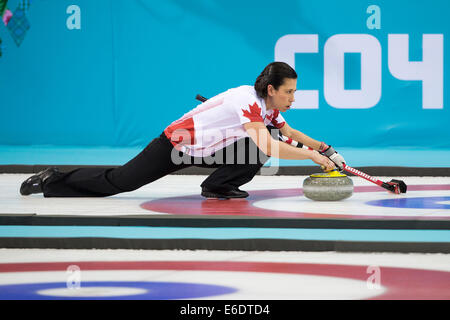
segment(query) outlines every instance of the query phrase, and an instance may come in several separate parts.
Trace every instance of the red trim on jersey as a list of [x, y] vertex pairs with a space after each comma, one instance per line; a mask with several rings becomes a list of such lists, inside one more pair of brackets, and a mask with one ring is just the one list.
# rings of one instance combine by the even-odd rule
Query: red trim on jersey
[[186, 118], [182, 120], [178, 120], [174, 122], [165, 129], [164, 132], [167, 137], [172, 144], [173, 144], [175, 148], [179, 144], [195, 145], [195, 133], [194, 122], [192, 117]]
[[277, 109], [276, 108], [273, 112], [272, 116], [272, 120], [275, 120], [279, 115], [280, 111]]
[[280, 111], [277, 109], [275, 109], [272, 114], [273, 115], [268, 116], [268, 118], [273, 125], [278, 129], [281, 129], [285, 124], [285, 122], [279, 122], [275, 119], [279, 116]]
[[243, 111], [243, 116], [247, 117], [250, 121], [251, 122], [264, 122], [261, 116], [261, 107], [260, 109], [256, 102], [252, 105], [249, 105], [250, 109], [250, 112], [244, 109], [240, 109]]
[[272, 121], [272, 122], [277, 129], [281, 129], [285, 124], [285, 122], [278, 123], [275, 119], [273, 120]]

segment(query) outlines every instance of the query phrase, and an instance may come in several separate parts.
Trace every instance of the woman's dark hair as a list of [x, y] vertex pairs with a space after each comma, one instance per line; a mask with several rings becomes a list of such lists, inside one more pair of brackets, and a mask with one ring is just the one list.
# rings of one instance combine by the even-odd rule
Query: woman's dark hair
[[276, 90], [283, 84], [285, 78], [297, 79], [297, 75], [296, 71], [287, 64], [283, 62], [273, 62], [268, 64], [257, 78], [255, 82], [254, 87], [258, 95], [262, 98], [266, 98], [268, 94], [267, 91], [267, 87], [270, 83]]

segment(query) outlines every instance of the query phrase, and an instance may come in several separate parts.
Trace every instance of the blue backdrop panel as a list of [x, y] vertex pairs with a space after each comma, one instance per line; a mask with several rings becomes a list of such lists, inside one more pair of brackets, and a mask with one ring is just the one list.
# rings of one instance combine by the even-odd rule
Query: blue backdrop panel
[[[368, 1], [354, 0], [289, 1], [185, 0], [46, 0], [1, 0], [13, 15], [24, 1], [30, 4], [24, 12], [29, 25], [22, 42], [17, 46], [10, 28], [0, 21], [1, 54], [0, 59], [0, 145], [31, 145], [132, 147], [145, 145], [168, 125], [197, 104], [194, 98], [197, 93], [210, 97], [231, 87], [252, 83], [264, 66], [274, 60], [277, 41], [288, 35], [313, 35], [317, 37], [317, 49], [310, 53], [294, 53], [295, 67], [299, 75], [298, 87], [299, 91], [314, 90], [317, 94], [317, 107], [291, 109], [284, 115], [290, 125], [319, 140], [323, 140], [337, 147], [371, 147], [375, 148], [394, 147], [441, 149], [450, 147], [450, 118], [447, 75], [450, 65], [444, 60], [441, 70], [432, 76], [434, 83], [443, 83], [443, 90], [431, 90], [443, 104], [429, 108], [423, 104], [423, 81], [400, 80], [389, 66], [389, 35], [408, 34], [408, 62], [421, 62], [426, 48], [423, 35], [439, 35], [444, 47], [431, 46], [433, 54], [444, 57], [449, 48], [447, 38], [450, 28], [445, 12], [450, 10], [450, 2], [445, 0], [429, 0]], [[381, 74], [379, 99], [373, 106], [362, 108], [337, 107], [326, 98], [325, 73], [336, 71], [325, 65], [325, 46], [337, 35], [369, 35], [371, 43], [380, 48], [379, 69], [373, 69]], [[345, 52], [342, 85], [347, 92], [362, 90], [367, 71], [363, 66], [366, 52], [372, 54], [375, 49], [364, 47], [362, 52]], [[378, 5], [379, 13], [367, 10], [370, 5]], [[394, 55], [405, 49], [405, 44], [397, 50], [391, 49]], [[68, 9], [75, 4], [79, 12]], [[376, 75], [367, 77], [375, 82]]]

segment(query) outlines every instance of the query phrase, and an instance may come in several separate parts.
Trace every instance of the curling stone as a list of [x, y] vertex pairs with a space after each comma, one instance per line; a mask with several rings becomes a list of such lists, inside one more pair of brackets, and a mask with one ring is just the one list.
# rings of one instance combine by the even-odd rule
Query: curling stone
[[346, 175], [334, 170], [335, 171], [313, 174], [311, 175], [303, 181], [303, 190], [305, 197], [306, 197], [312, 200], [321, 201], [336, 201], [348, 198], [353, 194], [353, 181]]

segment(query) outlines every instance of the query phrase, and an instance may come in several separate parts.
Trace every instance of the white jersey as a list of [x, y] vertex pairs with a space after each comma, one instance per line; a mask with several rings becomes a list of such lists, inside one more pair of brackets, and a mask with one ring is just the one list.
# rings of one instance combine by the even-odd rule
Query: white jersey
[[206, 157], [242, 138], [249, 137], [244, 127], [244, 123], [255, 122], [263, 122], [266, 126], [271, 125], [281, 129], [286, 122], [277, 109], [267, 111], [264, 100], [258, 96], [253, 86], [241, 86], [236, 88], [230, 89], [214, 97], [199, 105], [179, 119], [175, 121], [164, 130], [165, 134], [177, 150], [181, 151], [186, 154], [196, 157]]

